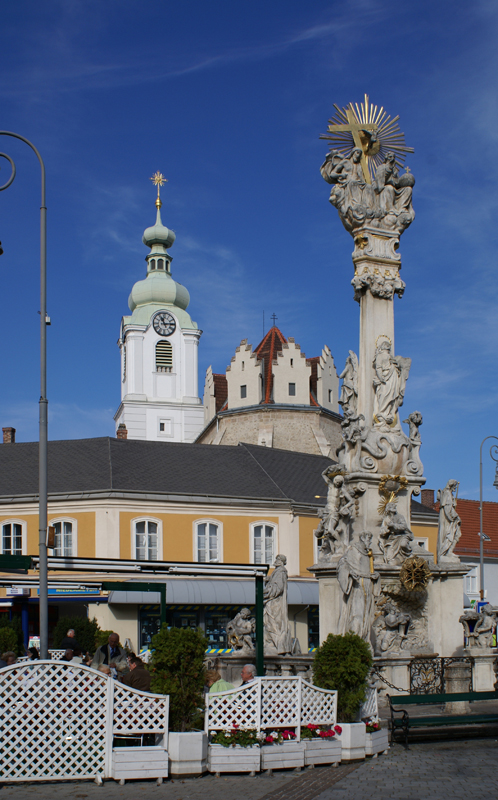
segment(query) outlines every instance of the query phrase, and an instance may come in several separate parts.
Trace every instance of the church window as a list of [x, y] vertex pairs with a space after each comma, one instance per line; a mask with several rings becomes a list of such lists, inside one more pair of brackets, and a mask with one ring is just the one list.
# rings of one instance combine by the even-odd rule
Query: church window
[[53, 527], [55, 532], [54, 543], [54, 556], [70, 557], [76, 555], [76, 540], [75, 531], [76, 525], [72, 521], [66, 520], [59, 520], [50, 523], [51, 527]]
[[156, 263], [155, 259], [151, 259], [150, 262], [150, 268], [151, 270], [155, 270], [156, 268]]
[[293, 358], [291, 358], [290, 361], [290, 366], [293, 367]]
[[156, 372], [171, 372], [173, 364], [173, 353], [172, 344], [168, 341], [162, 340], [156, 343]]
[[158, 561], [158, 524], [151, 520], [140, 520], [135, 522], [135, 559], [142, 561]]
[[333, 402], [333, 392], [330, 388], [328, 391], [328, 402], [331, 403]]
[[208, 521], [196, 522], [196, 541], [195, 545], [197, 561], [201, 563], [218, 563], [221, 559], [221, 527], [219, 523]]
[[294, 383], [289, 383], [288, 388], [289, 392], [289, 396], [295, 396], [296, 394], [296, 384]]
[[19, 522], [6, 522], [2, 524], [2, 553], [9, 555], [22, 555], [23, 524]]
[[164, 260], [162, 259], [158, 259], [157, 262], [157, 269], [159, 270], [163, 270], [164, 268]]
[[252, 525], [252, 562], [256, 564], [273, 564], [275, 556], [275, 526], [267, 523], [258, 523]]
[[245, 363], [246, 362], [242, 361], [242, 371], [244, 371], [245, 367]]
[[240, 390], [240, 395], [242, 399], [243, 399], [247, 397], [247, 385], [241, 385]]

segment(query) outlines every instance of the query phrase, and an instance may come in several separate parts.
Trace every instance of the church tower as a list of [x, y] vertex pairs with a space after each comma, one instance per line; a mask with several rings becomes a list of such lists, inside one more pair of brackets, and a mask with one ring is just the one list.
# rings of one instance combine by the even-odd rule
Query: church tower
[[202, 430], [204, 417], [202, 405], [198, 395], [198, 344], [202, 332], [187, 312], [190, 299], [188, 290], [173, 279], [171, 272], [172, 258], [168, 251], [175, 241], [175, 233], [162, 224], [160, 211], [162, 204], [159, 193], [165, 178], [157, 172], [152, 179], [158, 188], [156, 224], [144, 230], [143, 242], [151, 251], [146, 257], [147, 267], [146, 278], [135, 283], [128, 300], [131, 316], [123, 316], [118, 344], [121, 352], [121, 403], [114, 417], [119, 438], [124, 438], [162, 441], [192, 442]]

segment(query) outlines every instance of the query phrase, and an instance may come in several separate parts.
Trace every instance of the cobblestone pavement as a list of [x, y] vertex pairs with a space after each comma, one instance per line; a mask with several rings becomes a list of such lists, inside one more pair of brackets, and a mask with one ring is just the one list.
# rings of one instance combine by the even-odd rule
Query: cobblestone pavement
[[298, 773], [291, 771], [276, 771], [272, 777], [264, 774], [253, 777], [239, 775], [216, 778], [210, 775], [197, 779], [169, 780], [158, 786], [152, 781], [129, 781], [122, 787], [114, 781], [106, 781], [102, 788], [91, 782], [63, 782], [20, 784], [3, 784], [0, 793], [0, 800], [21, 800], [34, 796], [39, 800], [94, 800], [133, 800], [162, 798], [166, 800], [268, 800], [365, 800], [372, 797], [393, 800], [474, 800], [498, 800], [498, 741], [489, 738], [478, 739], [411, 744], [408, 749], [397, 743], [386, 756], [350, 764], [344, 763], [337, 768], [323, 767]]

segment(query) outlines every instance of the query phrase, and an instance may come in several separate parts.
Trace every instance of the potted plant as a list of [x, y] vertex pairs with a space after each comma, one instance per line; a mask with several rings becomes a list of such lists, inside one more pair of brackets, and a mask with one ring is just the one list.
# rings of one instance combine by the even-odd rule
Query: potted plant
[[314, 684], [319, 687], [338, 690], [338, 699], [337, 716], [342, 728], [341, 742], [342, 746], [342, 760], [365, 759], [366, 730], [364, 722], [355, 723], [354, 721], [361, 704], [365, 700], [367, 685], [367, 677], [373, 661], [370, 647], [363, 639], [351, 632], [341, 635], [330, 634], [316, 651], [313, 666]]
[[169, 695], [169, 732], [168, 745], [170, 772], [172, 776], [191, 775], [202, 775], [207, 769], [207, 735], [202, 729], [202, 714], [204, 702], [203, 692], [205, 681], [204, 659], [207, 641], [202, 631], [189, 628], [168, 628], [165, 623], [152, 640], [153, 651], [150, 668], [152, 674], [151, 689], [156, 692]]
[[315, 725], [311, 723], [301, 729], [301, 739], [305, 745], [305, 766], [313, 767], [318, 764], [326, 764], [339, 763], [341, 760], [341, 741], [339, 737], [342, 733], [342, 727], [339, 725], [331, 726]]
[[366, 741], [365, 752], [367, 756], [377, 757], [378, 753], [387, 753], [389, 747], [388, 736], [388, 732], [387, 728], [382, 728], [378, 717], [372, 717], [366, 721]]
[[250, 772], [253, 776], [260, 768], [260, 734], [256, 729], [240, 727], [234, 723], [233, 729], [211, 732], [208, 750], [208, 768], [210, 772], [214, 772], [218, 777], [221, 772]]
[[261, 732], [261, 769], [271, 771], [274, 769], [299, 768], [304, 766], [304, 761], [305, 743], [297, 740], [296, 733], [290, 729], [273, 729]]

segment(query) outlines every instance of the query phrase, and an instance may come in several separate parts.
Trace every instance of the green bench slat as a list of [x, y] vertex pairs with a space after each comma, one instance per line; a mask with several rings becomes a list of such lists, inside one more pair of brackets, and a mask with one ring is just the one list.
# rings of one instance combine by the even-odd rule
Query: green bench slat
[[438, 704], [450, 702], [488, 700], [498, 700], [498, 692], [492, 691], [487, 691], [483, 692], [473, 692], [461, 693], [439, 694], [409, 695], [397, 695], [393, 696], [389, 695], [389, 699], [392, 706], [405, 705], [430, 704]]
[[[410, 728], [414, 727], [437, 726], [468, 724], [493, 723], [498, 723], [498, 715], [488, 714], [490, 715], [476, 715], [454, 716], [424, 717], [410, 717], [407, 724]], [[395, 728], [401, 728], [400, 720], [395, 720]]]

